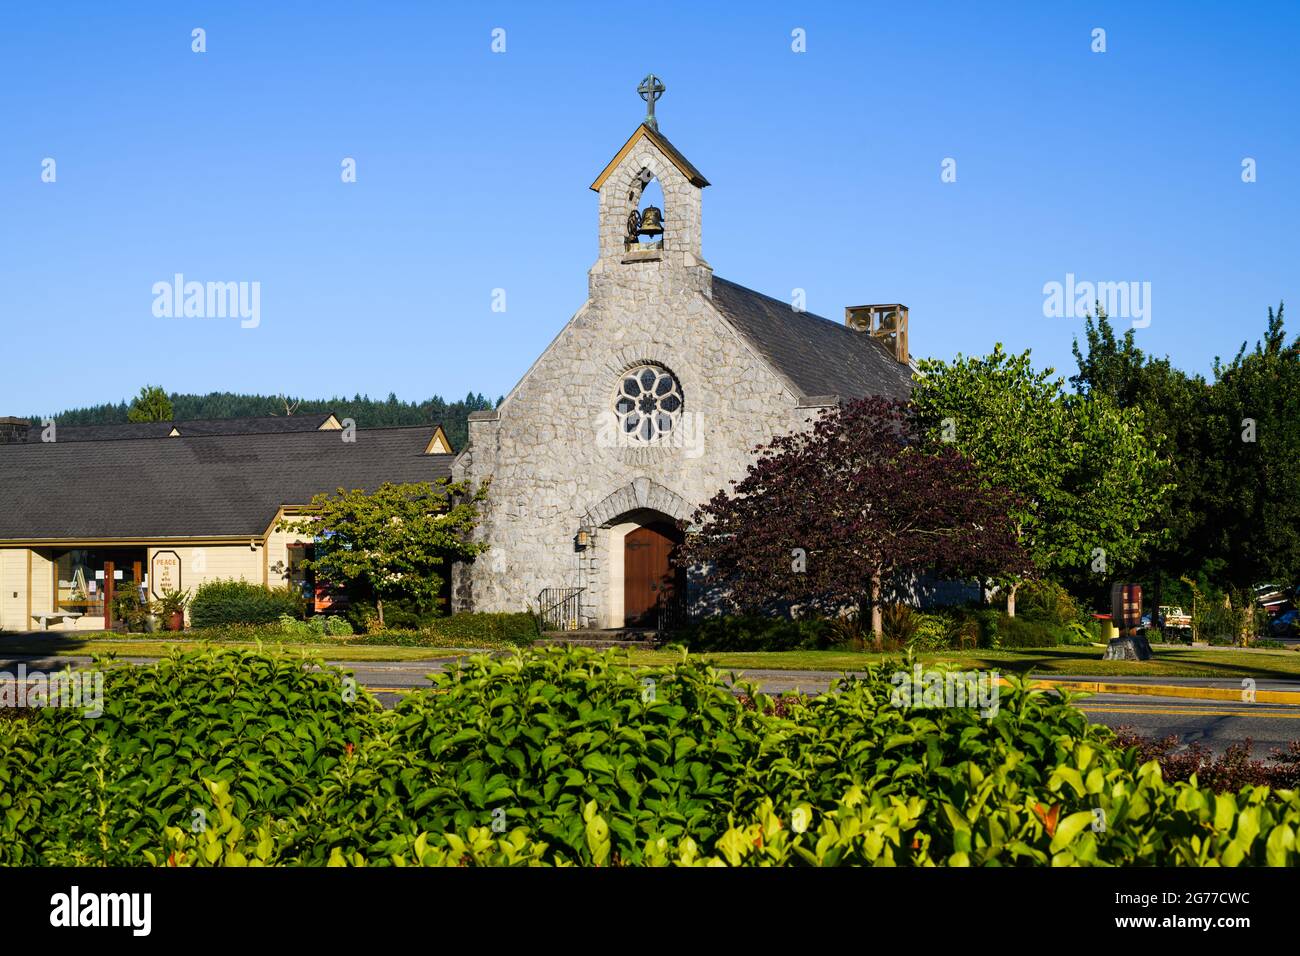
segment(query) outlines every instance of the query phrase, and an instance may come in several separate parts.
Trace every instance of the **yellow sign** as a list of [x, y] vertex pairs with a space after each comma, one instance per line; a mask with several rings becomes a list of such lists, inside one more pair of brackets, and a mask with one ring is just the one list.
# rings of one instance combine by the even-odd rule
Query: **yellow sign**
[[173, 551], [158, 551], [153, 555], [150, 578], [151, 590], [156, 597], [162, 597], [165, 591], [181, 590], [181, 561], [178, 554]]

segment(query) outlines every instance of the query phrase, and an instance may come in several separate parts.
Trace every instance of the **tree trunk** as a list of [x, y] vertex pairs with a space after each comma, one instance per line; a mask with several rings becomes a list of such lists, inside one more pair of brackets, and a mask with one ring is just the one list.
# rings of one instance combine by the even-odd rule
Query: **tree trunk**
[[381, 630], [385, 627], [384, 617], [383, 603], [382, 599], [377, 599], [376, 606], [377, 604], [378, 623]]
[[1016, 615], [1016, 597], [1017, 591], [1021, 582], [1016, 582], [1009, 587], [1007, 592], [1006, 609], [1007, 616], [1014, 618]]
[[881, 576], [878, 569], [872, 573], [871, 588], [871, 626], [873, 641], [879, 647], [883, 638], [883, 624], [881, 602]]

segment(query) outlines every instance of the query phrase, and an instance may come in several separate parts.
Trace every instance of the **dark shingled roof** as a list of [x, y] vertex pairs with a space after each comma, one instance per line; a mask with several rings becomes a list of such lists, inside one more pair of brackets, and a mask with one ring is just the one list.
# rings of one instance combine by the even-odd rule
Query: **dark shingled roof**
[[315, 494], [343, 488], [372, 490], [385, 482], [419, 482], [450, 476], [453, 454], [424, 455], [433, 430], [430, 426], [357, 430], [355, 442], [344, 442], [340, 431], [185, 438], [156, 441], [121, 440], [0, 445], [0, 540], [261, 536], [281, 505], [306, 505]]
[[844, 401], [870, 396], [904, 400], [910, 396], [912, 384], [910, 367], [898, 362], [888, 347], [868, 334], [811, 313], [795, 311], [791, 305], [716, 276], [712, 279], [713, 303], [762, 356], [791, 381], [805, 398], [835, 396]]
[[[65, 425], [56, 423], [56, 438], [58, 442], [76, 442], [169, 437], [174, 428], [184, 437], [218, 435], [281, 434], [320, 430], [321, 426], [332, 417], [332, 413], [312, 413], [302, 415], [168, 421], [95, 425]], [[30, 443], [41, 443], [43, 426], [33, 425], [27, 432], [26, 441]]]

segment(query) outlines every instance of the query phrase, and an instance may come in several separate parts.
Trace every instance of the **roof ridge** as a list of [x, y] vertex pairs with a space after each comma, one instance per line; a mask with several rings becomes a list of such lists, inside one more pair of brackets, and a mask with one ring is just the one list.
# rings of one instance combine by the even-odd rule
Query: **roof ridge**
[[[118, 437], [90, 440], [70, 440], [49, 442], [35, 441], [0, 443], [0, 448], [14, 448], [49, 445], [63, 446], [134, 443], [162, 441], [178, 444], [191, 441], [218, 439], [241, 441], [257, 438], [293, 439], [305, 436], [332, 437], [338, 434], [339, 430], [304, 429], [295, 431], [277, 432], [268, 431], [216, 433], [173, 436], [162, 434], [137, 437]], [[445, 429], [445, 424], [441, 421], [425, 424], [367, 427], [358, 427], [357, 431], [367, 433], [409, 431], [428, 432], [432, 429]], [[170, 424], [156, 423], [130, 423], [132, 424]], [[93, 427], [89, 426], [66, 426], [71, 427]]]

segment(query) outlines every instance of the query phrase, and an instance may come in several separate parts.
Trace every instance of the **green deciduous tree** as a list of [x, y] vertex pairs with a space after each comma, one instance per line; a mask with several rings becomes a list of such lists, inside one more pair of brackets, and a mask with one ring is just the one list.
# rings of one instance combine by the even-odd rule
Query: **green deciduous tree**
[[137, 397], [132, 401], [127, 413], [128, 422], [143, 422], [170, 421], [173, 417], [173, 406], [165, 390], [159, 386], [144, 386]]
[[379, 623], [383, 627], [383, 600], [402, 596], [428, 605], [440, 594], [450, 562], [472, 559], [487, 546], [470, 541], [488, 486], [441, 479], [435, 483], [383, 484], [373, 492], [339, 489], [336, 493], [317, 495], [303, 516], [281, 522], [281, 529], [315, 536], [314, 556], [302, 564], [323, 582], [336, 587], [361, 586], [376, 597]]
[[1268, 581], [1291, 585], [1300, 577], [1300, 338], [1287, 341], [1281, 304], [1276, 312], [1269, 308], [1267, 334], [1248, 352], [1245, 343], [1230, 363], [1216, 362], [1207, 425], [1210, 459], [1207, 463], [1205, 535], [1209, 553], [1218, 558], [1222, 583], [1237, 590]]
[[1300, 448], [1300, 340], [1287, 341], [1281, 305], [1276, 312], [1269, 310], [1266, 334], [1249, 352], [1245, 343], [1229, 363], [1216, 360], [1212, 384], [1174, 368], [1167, 359], [1152, 359], [1136, 347], [1132, 330], [1117, 338], [1104, 313], [1087, 321], [1084, 349], [1076, 342], [1074, 351], [1080, 372], [1070, 380], [1083, 395], [1106, 396], [1126, 408], [1141, 409], [1156, 453], [1169, 462], [1171, 479], [1176, 486], [1169, 506], [1151, 520], [1169, 531], [1148, 553], [1144, 564], [1152, 579], [1189, 577], [1240, 596], [1252, 585], [1270, 581], [1289, 586], [1300, 574]]
[[1079, 371], [1069, 381], [1083, 397], [1105, 397], [1122, 408], [1142, 410], [1148, 442], [1158, 457], [1168, 463], [1169, 480], [1174, 486], [1167, 508], [1149, 518], [1144, 530], [1149, 546], [1135, 567], [1138, 575], [1150, 579], [1157, 588], [1152, 604], [1159, 605], [1162, 579], [1176, 580], [1185, 574], [1194, 574], [1212, 560], [1205, 531], [1205, 517], [1213, 509], [1207, 493], [1209, 434], [1210, 385], [1200, 376], [1192, 376], [1172, 366], [1168, 358], [1156, 359], [1144, 354], [1137, 346], [1132, 328], [1117, 337], [1107, 315], [1098, 307], [1096, 317], [1087, 316], [1083, 349], [1077, 339], [1072, 348]]
[[[1141, 411], [1120, 408], [1104, 396], [1086, 397], [1066, 395], [1053, 370], [1034, 370], [1028, 352], [1012, 356], [998, 344], [989, 356], [921, 361], [913, 398], [926, 432], [935, 443], [949, 443], [976, 463], [986, 483], [1010, 489], [1017, 501], [1013, 515], [1022, 543], [1041, 573], [1072, 582], [1094, 580], [1135, 564], [1152, 532], [1143, 524], [1158, 513], [1170, 489], [1165, 477], [1167, 469], [1149, 446]], [[1016, 583], [1008, 580], [1008, 612], [1014, 614]]]

